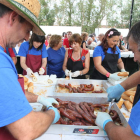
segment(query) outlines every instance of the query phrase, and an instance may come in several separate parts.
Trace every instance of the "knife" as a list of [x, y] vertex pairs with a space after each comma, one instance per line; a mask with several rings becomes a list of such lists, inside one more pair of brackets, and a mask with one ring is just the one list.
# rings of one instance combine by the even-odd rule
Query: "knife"
[[113, 98], [111, 102], [109, 102], [108, 112], [110, 112], [112, 106], [115, 102], [115, 98], [114, 100]]

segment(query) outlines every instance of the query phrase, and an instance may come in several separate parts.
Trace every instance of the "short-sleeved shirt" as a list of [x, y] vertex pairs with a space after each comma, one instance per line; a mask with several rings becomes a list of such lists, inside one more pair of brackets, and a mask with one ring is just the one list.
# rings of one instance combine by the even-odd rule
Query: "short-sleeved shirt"
[[67, 46], [66, 47], [66, 48], [70, 48], [69, 42], [68, 38], [65, 38], [63, 41], [63, 45]]
[[48, 55], [45, 44], [43, 44], [43, 46], [42, 50], [38, 50], [33, 46], [29, 51], [29, 42], [27, 41], [28, 42], [23, 42], [20, 47], [18, 54], [19, 55], [25, 57], [26, 57], [28, 53], [32, 55], [41, 55], [42, 52], [42, 58], [44, 58], [48, 57]]
[[47, 74], [50, 75], [52, 74], [56, 74], [58, 78], [61, 78], [64, 74], [63, 70], [62, 68], [65, 55], [66, 50], [64, 49], [66, 48], [62, 47], [58, 50], [55, 50], [50, 47], [49, 49], [48, 47], [47, 53], [48, 51], [47, 66]]
[[18, 77], [16, 69], [14, 64], [11, 58], [5, 53], [3, 48], [0, 45], [0, 60], [2, 60], [0, 63], [0, 127], [2, 127], [12, 123], [22, 118], [28, 114], [32, 111], [32, 108], [26, 98], [18, 81]]
[[129, 122], [128, 122], [134, 134], [138, 135], [139, 137], [140, 135], [140, 99], [134, 106], [131, 111], [131, 113], [130, 117]]
[[[105, 52], [103, 51], [103, 47], [102, 46], [98, 46], [96, 47], [95, 47], [93, 55], [93, 59], [94, 57], [98, 57], [101, 56], [102, 58], [102, 62], [104, 60], [105, 56]], [[108, 48], [107, 53], [111, 54], [119, 54], [119, 58], [117, 59], [121, 58], [120, 48], [119, 50], [118, 46], [116, 46], [116, 50], [115, 53], [112, 51], [112, 48]]]
[[3, 51], [6, 53], [11, 57], [16, 57], [16, 53], [17, 55], [15, 48], [11, 48], [5, 47], [7, 48]]

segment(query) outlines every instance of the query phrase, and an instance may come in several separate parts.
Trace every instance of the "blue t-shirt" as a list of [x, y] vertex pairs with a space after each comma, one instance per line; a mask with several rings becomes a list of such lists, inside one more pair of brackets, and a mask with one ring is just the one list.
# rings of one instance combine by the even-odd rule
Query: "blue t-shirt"
[[32, 108], [26, 98], [18, 81], [18, 77], [16, 69], [14, 64], [10, 56], [9, 56], [5, 53], [3, 48], [0, 45], [0, 60], [2, 60], [0, 63], [0, 127], [2, 127], [12, 123], [22, 118], [28, 114], [32, 111]]
[[[28, 42], [23, 42], [20, 47], [18, 54], [19, 55], [24, 57], [28, 56], [27, 55], [29, 51], [29, 54], [34, 55], [41, 55], [41, 50], [37, 50], [34, 46], [30, 49], [32, 50], [29, 50], [29, 42], [27, 41]], [[48, 57], [48, 55], [45, 44], [43, 44], [42, 53], [42, 58], [44, 58]]]
[[133, 133], [139, 136], [140, 136], [140, 99], [134, 106], [131, 111], [131, 113], [130, 117], [129, 122], [128, 122], [130, 126], [133, 131]]
[[47, 73], [48, 75], [55, 74], [56, 74], [58, 78], [61, 78], [64, 74], [63, 70], [62, 68], [65, 55], [66, 50], [64, 49], [66, 48], [62, 47], [58, 50], [54, 50], [50, 47], [49, 49], [48, 47], [47, 53], [48, 51], [47, 66]]
[[[102, 62], [105, 57], [105, 54], [103, 50], [103, 47], [102, 46], [98, 46], [96, 47], [95, 47], [93, 55], [93, 59], [94, 57], [98, 57], [101, 56], [102, 58]], [[115, 54], [119, 54], [119, 58], [117, 59], [121, 58], [120, 50], [117, 45], [116, 48]], [[112, 48], [108, 48], [107, 53], [113, 54]]]

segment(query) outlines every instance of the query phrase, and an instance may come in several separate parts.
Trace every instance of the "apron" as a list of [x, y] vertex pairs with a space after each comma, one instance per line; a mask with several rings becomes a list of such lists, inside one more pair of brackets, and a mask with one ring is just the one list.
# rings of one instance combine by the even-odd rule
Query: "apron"
[[137, 87], [136, 93], [134, 98], [133, 105], [133, 106], [139, 101], [140, 97], [140, 84], [138, 84]]
[[[104, 60], [103, 60], [101, 65], [110, 73], [114, 73], [118, 71], [117, 65], [119, 56], [119, 54], [111, 54], [107, 53], [105, 56]], [[99, 72], [100, 71], [96, 70], [95, 66], [94, 68], [92, 78], [93, 79], [107, 80], [107, 77]]]
[[[33, 55], [29, 54], [29, 49], [28, 52], [26, 59], [26, 63], [27, 67], [28, 67], [34, 72], [38, 72], [41, 67], [42, 63], [42, 49], [41, 51], [41, 55]], [[23, 75], [27, 75], [27, 73], [24, 69], [23, 71]], [[46, 69], [45, 67], [45, 71], [44, 75], [46, 75]]]
[[[1, 127], [0, 130], [0, 140], [16, 140], [7, 129], [6, 127]], [[24, 93], [25, 93], [24, 88], [24, 78], [22, 77], [18, 77], [18, 82], [19, 80], [20, 86], [21, 86]]]
[[[80, 61], [74, 61], [70, 58], [72, 57], [68, 58], [67, 67], [68, 70], [71, 70], [71, 72], [80, 71], [84, 69], [82, 60], [81, 59], [80, 57]], [[73, 77], [73, 79], [85, 79], [85, 75], [81, 75], [77, 77]], [[80, 51], [80, 55], [81, 57], [81, 53]]]

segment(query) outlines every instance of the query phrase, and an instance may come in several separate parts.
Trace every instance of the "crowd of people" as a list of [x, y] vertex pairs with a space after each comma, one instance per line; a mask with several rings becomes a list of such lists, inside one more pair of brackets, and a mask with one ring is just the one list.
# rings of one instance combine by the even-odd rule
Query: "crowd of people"
[[[88, 73], [90, 64], [90, 58], [89, 49], [94, 49], [93, 57], [94, 67], [92, 79], [98, 79], [105, 80], [109, 77], [115, 80], [119, 80], [119, 76], [115, 73], [119, 70], [123, 72], [125, 71], [124, 65], [121, 59], [121, 55], [120, 54], [121, 50], [127, 51], [127, 42], [129, 43], [129, 47], [134, 53], [134, 62], [140, 62], [140, 46], [139, 42], [140, 34], [139, 32], [140, 28], [140, 22], [136, 23], [129, 32], [127, 38], [122, 38], [121, 33], [117, 30], [113, 28], [108, 30], [105, 34], [99, 34], [98, 41], [95, 34], [88, 35], [85, 31], [81, 35], [76, 33], [72, 34], [72, 32], [63, 33], [63, 36], [57, 35], [48, 35], [45, 39], [45, 34], [35, 20], [38, 16], [41, 7], [38, 0], [28, 0], [28, 5], [23, 1], [12, 1], [14, 2], [0, 0], [0, 60], [2, 60], [0, 64], [0, 97], [0, 139], [5, 140], [12, 140], [21, 139], [25, 140], [30, 139], [34, 139], [42, 135], [49, 128], [51, 124], [56, 123], [60, 117], [60, 112], [52, 106], [59, 103], [53, 98], [45, 97], [40, 95], [38, 96], [23, 90], [23, 78], [19, 77], [15, 65], [17, 60], [15, 60], [16, 54], [14, 47], [19, 43], [22, 44], [17, 46], [19, 50], [18, 54], [20, 57], [20, 64], [23, 69], [23, 75], [32, 76], [34, 72], [38, 72], [41, 75], [47, 75], [55, 74], [59, 78], [63, 78], [70, 75], [72, 78], [85, 79], [85, 75]], [[139, 109], [140, 101], [140, 84], [138, 86], [129, 122], [126, 128], [122, 126], [116, 126], [112, 121], [111, 117], [106, 112], [99, 112], [96, 119], [96, 124], [107, 132], [109, 138], [115, 140], [134, 139], [136, 140], [140, 138], [140, 113]], [[138, 71], [120, 84], [107, 88], [108, 98], [108, 102], [115, 98], [117, 102], [124, 91], [135, 86], [140, 83], [140, 72]], [[29, 104], [29, 102], [39, 102], [47, 107], [47, 111], [43, 112], [34, 112], [32, 108]], [[30, 32], [31, 31], [33, 32], [29, 40]]]

